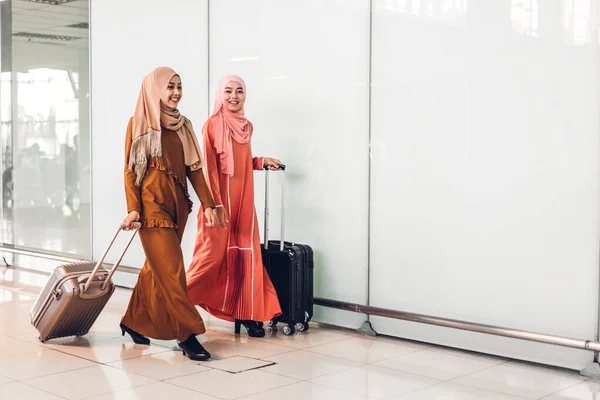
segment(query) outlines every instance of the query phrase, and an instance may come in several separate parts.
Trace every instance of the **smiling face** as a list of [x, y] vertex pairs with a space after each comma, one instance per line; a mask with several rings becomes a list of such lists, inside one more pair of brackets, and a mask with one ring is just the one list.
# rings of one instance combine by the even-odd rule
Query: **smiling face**
[[169, 81], [161, 97], [162, 102], [169, 108], [176, 109], [178, 105], [181, 100], [183, 94], [182, 89], [181, 78], [177, 75], [173, 75]]
[[226, 109], [232, 112], [237, 113], [243, 110], [246, 98], [246, 94], [243, 87], [241, 83], [236, 81], [229, 81], [225, 86], [223, 96], [223, 104]]

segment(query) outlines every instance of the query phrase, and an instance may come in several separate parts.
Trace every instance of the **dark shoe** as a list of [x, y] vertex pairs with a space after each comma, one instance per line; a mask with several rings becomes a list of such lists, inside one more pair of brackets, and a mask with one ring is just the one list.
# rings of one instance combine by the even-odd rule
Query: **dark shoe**
[[131, 329], [122, 323], [120, 323], [120, 327], [122, 331], [122, 335], [124, 336], [126, 331], [129, 335], [130, 335], [135, 344], [139, 344], [146, 345], [150, 345], [150, 341], [147, 337], [142, 335]]
[[241, 325], [243, 325], [246, 329], [248, 336], [253, 337], [265, 337], [265, 330], [258, 322], [249, 320], [235, 320], [235, 334], [239, 334]]
[[189, 359], [197, 361], [204, 361], [209, 360], [211, 356], [209, 352], [199, 343], [195, 335], [191, 335], [190, 337], [183, 342], [178, 342], [179, 346], [183, 352], [183, 355], [188, 357]]

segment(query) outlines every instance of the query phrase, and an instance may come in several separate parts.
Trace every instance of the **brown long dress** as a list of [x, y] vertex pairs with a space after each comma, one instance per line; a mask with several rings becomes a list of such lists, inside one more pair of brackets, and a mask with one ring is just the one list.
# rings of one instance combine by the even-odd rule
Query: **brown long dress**
[[254, 189], [253, 170], [262, 170], [263, 158], [252, 156], [250, 142], [242, 144], [233, 140], [234, 176], [221, 173], [220, 160], [214, 149], [214, 135], [211, 117], [203, 127], [203, 135], [207, 174], [211, 192], [216, 205], [225, 207], [230, 220], [225, 229], [216, 228], [208, 229], [205, 225], [205, 218], [201, 211], [198, 216], [198, 230], [192, 262], [187, 272], [188, 292], [193, 302], [219, 318], [231, 321], [235, 319], [244, 320], [267, 321], [281, 314], [281, 308], [275, 290], [262, 262], [258, 222], [254, 204]]
[[183, 147], [177, 133], [163, 128], [161, 133], [162, 157], [153, 157], [149, 160], [147, 172], [143, 179], [141, 187], [135, 186], [135, 173], [129, 170], [128, 162], [132, 140], [132, 119], [127, 128], [126, 140], [125, 187], [128, 211], [138, 211], [141, 216], [142, 227], [138, 232], [147, 259], [140, 273], [122, 323], [141, 334], [155, 339], [184, 341], [192, 334], [197, 335], [205, 332], [204, 322], [187, 295], [184, 262], [181, 247], [181, 240], [192, 205], [189, 197], [186, 178], [190, 180], [204, 207], [213, 207], [213, 201], [208, 189], [202, 170], [192, 171], [185, 165]]

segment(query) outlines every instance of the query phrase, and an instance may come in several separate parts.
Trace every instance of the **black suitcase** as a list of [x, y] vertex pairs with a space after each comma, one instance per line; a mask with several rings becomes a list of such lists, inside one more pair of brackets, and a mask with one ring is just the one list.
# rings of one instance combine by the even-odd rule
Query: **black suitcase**
[[[269, 170], [265, 171], [265, 217], [264, 240], [262, 251], [262, 257], [263, 263], [277, 293], [283, 314], [268, 322], [267, 332], [271, 333], [277, 332], [277, 323], [284, 323], [283, 332], [287, 335], [291, 335], [297, 330], [301, 332], [309, 329], [309, 322], [312, 318], [314, 299], [313, 294], [314, 272], [314, 261], [312, 248], [308, 245], [276, 240], [269, 240]], [[284, 184], [285, 180], [283, 176], [281, 197], [282, 201], [281, 214], [281, 240], [284, 240], [285, 203], [284, 198], [285, 188]], [[286, 168], [282, 165], [282, 175]]]

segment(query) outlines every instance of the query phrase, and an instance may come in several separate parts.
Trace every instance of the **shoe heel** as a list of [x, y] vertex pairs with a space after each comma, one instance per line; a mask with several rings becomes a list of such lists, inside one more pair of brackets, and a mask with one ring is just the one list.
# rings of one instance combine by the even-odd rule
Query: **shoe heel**
[[239, 320], [235, 320], [235, 324], [234, 331], [235, 334], [240, 334], [241, 322]]

